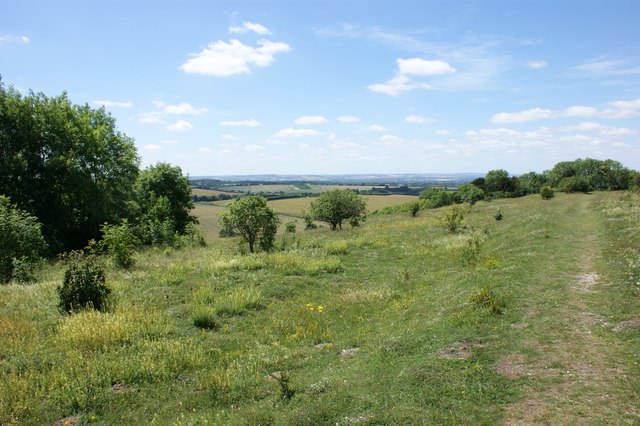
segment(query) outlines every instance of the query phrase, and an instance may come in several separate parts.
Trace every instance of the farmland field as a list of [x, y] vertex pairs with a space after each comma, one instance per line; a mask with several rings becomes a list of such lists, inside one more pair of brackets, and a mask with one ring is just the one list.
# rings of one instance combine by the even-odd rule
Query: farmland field
[[234, 185], [224, 186], [225, 189], [232, 192], [273, 193], [281, 192], [288, 193], [314, 193], [318, 194], [333, 189], [343, 189], [368, 190], [372, 188], [372, 186], [348, 185], [336, 185], [314, 184], [301, 183], [299, 184], [267, 184], [245, 185]]
[[221, 191], [217, 190], [201, 189], [197, 188], [193, 188], [192, 190], [192, 194], [198, 196], [209, 196], [230, 195], [237, 195], [233, 192]]

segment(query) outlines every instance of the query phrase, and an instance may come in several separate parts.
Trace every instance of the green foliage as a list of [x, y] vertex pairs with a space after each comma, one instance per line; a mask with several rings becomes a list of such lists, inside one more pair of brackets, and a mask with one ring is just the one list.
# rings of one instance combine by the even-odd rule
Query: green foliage
[[19, 208], [38, 218], [43, 225], [42, 231], [51, 253], [84, 247], [90, 239], [97, 239], [101, 223], [116, 222], [126, 213], [134, 182], [138, 174], [138, 159], [133, 139], [117, 131], [115, 119], [102, 108], [93, 109], [87, 105], [74, 105], [65, 94], [50, 98], [41, 93], [29, 92], [25, 97], [13, 88], [7, 89], [0, 83], [0, 186], [0, 194], [8, 195]]
[[455, 233], [460, 231], [464, 228], [463, 223], [464, 216], [461, 209], [457, 206], [453, 206], [443, 212], [443, 219], [442, 223], [446, 230], [447, 230], [451, 233]]
[[423, 203], [426, 208], [436, 208], [449, 205], [454, 203], [455, 197], [454, 193], [446, 190], [445, 188], [436, 187], [432, 187], [426, 189], [420, 193], [419, 198]]
[[541, 174], [534, 172], [529, 172], [518, 177], [517, 183], [518, 183], [516, 192], [521, 196], [532, 194], [536, 194], [540, 192], [541, 188], [546, 185], [547, 180], [547, 176], [545, 174]]
[[317, 226], [314, 222], [313, 216], [309, 213], [305, 211], [302, 212], [304, 223], [305, 221], [305, 230], [310, 230], [315, 229], [318, 227]]
[[502, 313], [504, 308], [503, 303], [496, 295], [491, 288], [485, 286], [471, 295], [470, 301], [475, 305], [480, 308], [486, 309], [489, 312], [494, 315], [498, 315]]
[[580, 176], [575, 175], [567, 177], [561, 179], [558, 185], [558, 188], [566, 193], [585, 192], [583, 193], [589, 192], [589, 182], [587, 178]]
[[484, 200], [485, 194], [483, 190], [477, 186], [471, 183], [467, 183], [460, 186], [457, 192], [457, 196], [460, 202], [464, 202], [474, 205], [477, 201]]
[[275, 213], [271, 208], [267, 206], [267, 201], [264, 197], [258, 196], [247, 196], [233, 201], [228, 210], [224, 212], [220, 215], [220, 225], [222, 229], [229, 229], [241, 237], [243, 241], [249, 245], [249, 250], [252, 254], [257, 247], [265, 251], [272, 250], [279, 221]]
[[501, 221], [503, 218], [504, 217], [501, 211], [501, 209], [498, 209], [498, 210], [494, 216], [495, 220], [497, 221]]
[[134, 235], [127, 221], [125, 220], [119, 225], [112, 225], [105, 223], [102, 227], [102, 239], [100, 244], [109, 254], [113, 262], [117, 267], [125, 269], [129, 268], [135, 264], [133, 256], [134, 248], [140, 244], [140, 240]]
[[207, 244], [205, 238], [204, 231], [194, 223], [191, 223], [186, 226], [185, 233], [176, 237], [175, 244], [179, 247], [205, 247]]
[[544, 200], [548, 200], [554, 197], [555, 196], [555, 192], [553, 188], [550, 186], [546, 185], [542, 187], [541, 186], [540, 192], [541, 198]]
[[482, 237], [478, 232], [473, 232], [468, 240], [463, 252], [462, 257], [462, 263], [465, 265], [475, 265], [478, 261], [480, 256]]
[[418, 214], [420, 210], [421, 206], [419, 201], [414, 201], [416, 202], [409, 203], [409, 210], [411, 217], [417, 217]]
[[217, 318], [217, 314], [214, 306], [205, 304], [201, 304], [194, 307], [192, 313], [192, 318], [194, 326], [200, 328], [210, 330], [218, 329], [219, 325]]
[[311, 215], [314, 219], [328, 223], [333, 231], [338, 227], [342, 230], [342, 221], [349, 220], [352, 226], [357, 226], [360, 220], [366, 213], [366, 204], [363, 198], [352, 191], [348, 189], [335, 189], [323, 193], [316, 199], [311, 202], [310, 209]]
[[107, 300], [111, 290], [106, 284], [104, 269], [93, 255], [87, 255], [80, 251], [73, 251], [65, 257], [69, 263], [68, 269], [65, 271], [63, 284], [57, 290], [59, 298], [59, 305], [60, 309], [66, 312], [87, 309], [93, 309], [104, 311], [107, 306]]
[[176, 235], [185, 235], [188, 225], [197, 222], [196, 218], [188, 214], [194, 206], [191, 195], [191, 188], [188, 178], [182, 174], [180, 167], [171, 165], [167, 163], [159, 163], [149, 167], [141, 172], [135, 184], [135, 193], [137, 205], [136, 219], [140, 224], [143, 241], [148, 244], [173, 244]]
[[8, 282], [12, 279], [23, 282], [32, 280], [33, 269], [40, 259], [40, 255], [44, 252], [47, 246], [41, 232], [41, 225], [36, 218], [12, 205], [7, 197], [0, 196], [0, 283]]
[[548, 174], [548, 183], [553, 186], [569, 192], [585, 192], [597, 190], [615, 190], [628, 189], [632, 181], [634, 172], [624, 167], [620, 162], [608, 159], [606, 160], [599, 160], [587, 158], [570, 161], [557, 163]]
[[296, 220], [291, 220], [285, 224], [285, 232], [290, 233], [294, 233], [296, 232], [296, 228], [297, 222]]
[[506, 170], [500, 169], [496, 170], [492, 170], [487, 173], [485, 177], [485, 191], [490, 194], [497, 192], [504, 194], [513, 192], [514, 188], [514, 182], [509, 176], [509, 174]]

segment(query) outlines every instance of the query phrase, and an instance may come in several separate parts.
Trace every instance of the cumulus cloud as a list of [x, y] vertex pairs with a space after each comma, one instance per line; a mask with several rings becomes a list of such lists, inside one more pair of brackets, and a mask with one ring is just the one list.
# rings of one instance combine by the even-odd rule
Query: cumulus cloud
[[191, 54], [189, 59], [178, 68], [189, 74], [198, 74], [219, 77], [225, 77], [237, 74], [249, 74], [254, 67], [267, 67], [275, 61], [275, 54], [289, 52], [290, 46], [283, 42], [274, 42], [267, 40], [260, 40], [257, 46], [246, 45], [235, 38], [227, 42], [221, 40], [211, 43], [199, 53]]
[[205, 147], [201, 147], [197, 149], [198, 152], [204, 154], [210, 154], [214, 153], [214, 150], [210, 149], [212, 148]]
[[235, 136], [230, 134], [223, 134], [219, 136], [225, 140], [232, 141], [237, 140], [239, 139]]
[[114, 107], [129, 108], [133, 106], [133, 103], [126, 101], [128, 102], [123, 102], [107, 100], [95, 100], [91, 102], [95, 105], [103, 106], [107, 108]]
[[327, 123], [330, 121], [329, 120], [322, 116], [303, 116], [296, 119], [294, 123], [300, 125], [321, 124]]
[[451, 133], [449, 130], [446, 129], [442, 129], [435, 132], [436, 135], [444, 136], [448, 136], [452, 134]]
[[388, 129], [382, 126], [377, 124], [372, 124], [374, 125], [369, 125], [368, 128], [369, 130], [377, 132], [383, 132], [388, 130]]
[[398, 68], [395, 75], [396, 76], [384, 83], [369, 84], [368, 88], [370, 91], [382, 93], [392, 96], [396, 96], [402, 93], [418, 89], [428, 89], [432, 86], [426, 83], [413, 81], [409, 76], [434, 76], [448, 74], [458, 71], [445, 61], [437, 60], [427, 60], [420, 58], [414, 58], [404, 59], [400, 58], [396, 60]]
[[321, 133], [315, 130], [311, 129], [302, 129], [286, 128], [282, 129], [272, 136], [275, 137], [281, 137], [292, 138], [319, 136]]
[[162, 109], [165, 114], [182, 115], [202, 115], [208, 112], [208, 108], [195, 108], [188, 103], [183, 102], [176, 105], [166, 104], [160, 101], [155, 101], [154, 104]]
[[256, 152], [265, 150], [265, 147], [257, 144], [249, 144], [244, 146], [244, 150], [248, 152]]
[[260, 122], [254, 119], [250, 119], [248, 120], [227, 121], [223, 121], [219, 123], [220, 126], [235, 127], [251, 127], [249, 128], [261, 126]]
[[175, 123], [171, 124], [167, 126], [167, 130], [175, 132], [184, 132], [192, 129], [193, 125], [190, 123], [184, 120], [179, 120]]
[[547, 61], [543, 60], [533, 60], [535, 61], [530, 61], [526, 63], [527, 67], [534, 69], [541, 69], [547, 67], [548, 64]]
[[267, 35], [271, 34], [271, 31], [262, 25], [258, 23], [254, 23], [246, 21], [245, 20], [241, 26], [233, 26], [229, 28], [229, 32], [237, 34], [243, 34], [249, 32], [254, 32], [260, 35]]
[[344, 116], [340, 116], [336, 119], [340, 122], [345, 123], [355, 123], [360, 121], [360, 117], [349, 115], [342, 115]]
[[138, 120], [142, 123], [151, 124], [161, 124], [165, 123], [164, 118], [165, 115], [161, 112], [148, 112], [140, 115], [140, 119]]
[[426, 60], [419, 58], [411, 58], [409, 59], [397, 59], [398, 69], [401, 74], [410, 75], [427, 76], [447, 74], [456, 72], [456, 69], [446, 62], [439, 60]]
[[609, 119], [620, 119], [640, 116], [640, 98], [632, 100], [625, 100], [610, 102], [608, 108], [600, 109], [593, 107], [580, 105], [568, 107], [563, 110], [554, 110], [538, 108], [512, 113], [508, 113], [504, 112], [496, 114], [491, 118], [491, 122], [500, 124], [532, 121], [546, 119], [555, 119], [563, 117], [574, 117], [591, 118], [595, 117]]
[[409, 123], [422, 124], [430, 123], [435, 121], [433, 118], [429, 117], [413, 115], [411, 115], [404, 118], [404, 121]]

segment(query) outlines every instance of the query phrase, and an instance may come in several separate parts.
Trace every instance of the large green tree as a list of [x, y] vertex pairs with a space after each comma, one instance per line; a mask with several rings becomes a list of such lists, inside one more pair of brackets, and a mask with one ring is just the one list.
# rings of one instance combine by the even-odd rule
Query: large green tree
[[223, 229], [227, 229], [240, 236], [248, 244], [250, 252], [254, 252], [257, 246], [266, 251], [272, 249], [275, 239], [279, 220], [275, 213], [267, 204], [267, 200], [261, 196], [247, 196], [233, 201], [227, 210], [220, 215], [220, 224]]
[[[180, 167], [161, 162], [144, 169], [140, 174], [135, 185], [135, 197], [138, 211], [134, 220], [144, 225], [147, 229], [147, 234], [151, 233], [151, 240], [146, 242], [168, 242], [166, 241], [158, 241], [153, 235], [157, 234], [159, 229], [171, 235], [174, 233], [185, 234], [188, 224], [197, 222], [196, 218], [190, 215], [190, 210], [195, 207], [191, 197], [191, 187], [188, 177], [183, 175]], [[143, 236], [148, 239], [149, 235]]]
[[10, 197], [18, 207], [36, 216], [43, 225], [42, 232], [52, 252], [84, 247], [89, 239], [100, 237], [100, 224], [116, 221], [127, 215], [127, 205], [138, 171], [138, 159], [133, 140], [117, 130], [115, 119], [102, 108], [93, 109], [87, 105], [74, 105], [64, 93], [57, 97], [48, 97], [41, 93], [30, 92], [26, 95], [0, 84], [0, 193]]
[[332, 230], [336, 230], [337, 226], [342, 230], [342, 223], [345, 219], [356, 223], [366, 212], [366, 203], [363, 198], [352, 191], [348, 189], [335, 189], [323, 193], [316, 199], [311, 202], [310, 209], [311, 216], [316, 220], [325, 222], [329, 224]]

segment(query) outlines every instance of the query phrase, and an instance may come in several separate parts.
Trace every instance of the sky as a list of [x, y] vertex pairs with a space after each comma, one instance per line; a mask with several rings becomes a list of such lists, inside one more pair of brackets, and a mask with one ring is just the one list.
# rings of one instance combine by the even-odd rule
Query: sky
[[5, 85], [55, 96], [65, 91], [74, 103], [106, 108], [116, 119], [119, 130], [134, 139], [143, 168], [161, 161], [177, 165], [189, 176], [268, 174], [483, 173], [492, 169], [505, 169], [512, 174], [548, 170], [558, 162], [579, 158], [614, 159], [631, 168], [640, 168], [640, 0], [486, 0], [412, 1], [346, 0], [244, 1], [0, 0], [0, 74]]

